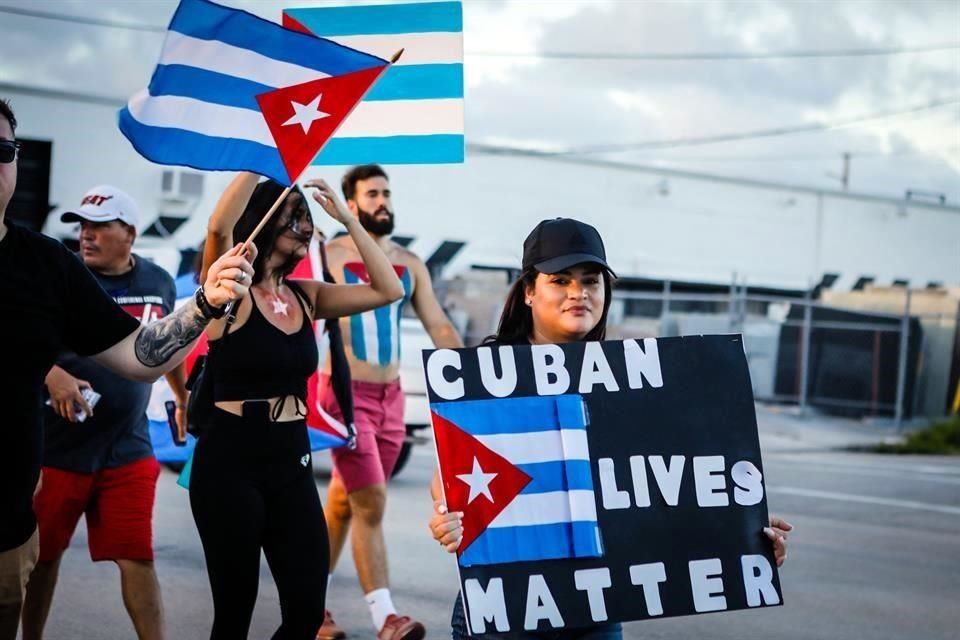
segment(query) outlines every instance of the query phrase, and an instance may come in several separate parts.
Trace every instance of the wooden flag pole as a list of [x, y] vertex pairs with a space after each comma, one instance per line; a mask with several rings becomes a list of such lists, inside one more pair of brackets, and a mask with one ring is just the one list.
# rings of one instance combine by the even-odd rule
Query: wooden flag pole
[[[247, 253], [250, 245], [266, 224], [278, 209], [295, 185], [301, 178], [306, 169], [306, 166], [297, 177], [280, 195], [245, 241], [241, 250], [240, 255]], [[405, 49], [401, 48], [395, 53], [384, 67], [380, 75], [390, 66], [399, 60]], [[341, 120], [340, 125], [341, 126], [367, 93], [365, 92], [356, 103], [349, 113]], [[316, 151], [319, 154], [328, 141], [335, 135], [337, 130], [335, 129], [320, 148]], [[376, 80], [370, 84], [367, 90], [375, 84]]]

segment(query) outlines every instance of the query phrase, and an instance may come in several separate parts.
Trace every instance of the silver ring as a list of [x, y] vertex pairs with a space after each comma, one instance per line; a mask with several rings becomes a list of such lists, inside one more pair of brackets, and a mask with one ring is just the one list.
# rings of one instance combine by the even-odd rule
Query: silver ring
[[245, 281], [246, 277], [246, 273], [242, 271], [241, 270], [237, 278], [238, 283], [242, 283], [241, 284]]

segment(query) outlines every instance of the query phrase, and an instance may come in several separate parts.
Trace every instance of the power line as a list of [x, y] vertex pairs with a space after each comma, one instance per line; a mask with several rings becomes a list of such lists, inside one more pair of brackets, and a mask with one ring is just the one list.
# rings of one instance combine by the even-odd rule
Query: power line
[[[553, 155], [548, 152], [479, 143], [468, 143], [466, 151], [476, 154], [523, 158], [545, 162], [554, 162], [567, 165], [580, 166], [659, 175], [665, 177], [685, 178], [766, 189], [778, 191], [787, 190], [814, 195], [829, 195], [855, 200], [885, 204], [898, 201], [890, 196], [862, 193], [855, 193], [832, 188], [713, 173], [706, 173], [701, 170], [695, 170], [625, 162], [597, 158]], [[960, 215], [960, 207], [953, 205], [940, 206], [920, 201], [912, 201], [910, 205], [930, 209], [946, 210]]]
[[[960, 50], [960, 41], [929, 45], [819, 50], [793, 50], [762, 52], [597, 52], [554, 51], [532, 52], [475, 50], [465, 52], [467, 56], [597, 61], [671, 61], [748, 60], [859, 57], [928, 53]], [[165, 32], [167, 28], [163, 26], [103, 19], [88, 18], [80, 16], [0, 5], [0, 13], [93, 26], [159, 33]]]
[[903, 116], [919, 112], [960, 104], [960, 98], [956, 97], [944, 100], [937, 100], [913, 107], [900, 110], [882, 112], [830, 122], [813, 123], [794, 126], [706, 136], [635, 142], [588, 145], [552, 152], [543, 152], [548, 155], [577, 155], [619, 152], [646, 149], [693, 146], [724, 142], [771, 137], [801, 133], [822, 131], [851, 126], [856, 126], [879, 120]]
[[741, 61], [758, 60], [881, 56], [889, 55], [912, 54], [960, 50], [960, 43], [953, 42], [934, 45], [848, 49], [818, 50], [791, 50], [764, 52], [651, 52], [647, 53], [633, 52], [569, 52], [557, 51], [523, 52], [467, 51], [467, 55], [482, 57], [532, 58], [549, 59], [597, 61], [718, 61], [722, 60]]
[[739, 155], [657, 156], [657, 160], [664, 162], [729, 162], [733, 163], [746, 162], [784, 162], [837, 159], [843, 153], [849, 153], [852, 158], [875, 158], [880, 159], [919, 155], [928, 155], [933, 152], [942, 151], [955, 151], [960, 150], [960, 145], [945, 145], [922, 150], [914, 149], [895, 152], [871, 151], [854, 151], [848, 152], [838, 151], [831, 153], [805, 154]]
[[[0, 91], [10, 91], [43, 97], [78, 101], [117, 107], [125, 103], [125, 98], [10, 83], [0, 82]], [[779, 131], [784, 134], [818, 130], [823, 130], [862, 123], [878, 119], [910, 114], [916, 111], [954, 104], [960, 104], [960, 98], [948, 101], [936, 102], [900, 112], [889, 112], [885, 114], [876, 114], [857, 120], [838, 122], [762, 131], [754, 137], [765, 137], [771, 135], [770, 131]], [[478, 142], [467, 145], [476, 152], [504, 155], [549, 156], [573, 156], [579, 153], [587, 155], [601, 151], [580, 151], [573, 149], [554, 151], [515, 147]], [[665, 149], [718, 142], [720, 137], [731, 139], [751, 139], [751, 132], [712, 137], [708, 142], [705, 138], [696, 139], [692, 138], [656, 141], [642, 144], [648, 149]], [[760, 161], [791, 160], [799, 156], [756, 156], [752, 157], [720, 156], [700, 156], [696, 158], [661, 158], [662, 160], [687, 161]], [[894, 153], [851, 152], [854, 157], [874, 156], [894, 156], [926, 153], [926, 151], [907, 151]], [[806, 156], [807, 159], [835, 158], [835, 153], [830, 155]], [[955, 144], [929, 150], [954, 150], [960, 148]], [[641, 150], [645, 148], [637, 146], [626, 150]]]

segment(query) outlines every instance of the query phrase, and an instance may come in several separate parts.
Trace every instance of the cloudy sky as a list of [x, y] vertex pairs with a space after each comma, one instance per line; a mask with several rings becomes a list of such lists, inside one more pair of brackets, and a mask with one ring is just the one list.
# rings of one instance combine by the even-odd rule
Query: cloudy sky
[[[838, 189], [843, 152], [851, 153], [850, 190], [900, 196], [908, 189], [942, 193], [954, 204], [960, 202], [960, 0], [657, 1], [653, 0], [469, 0], [464, 4], [467, 90], [467, 135], [470, 142], [580, 153], [599, 158]], [[161, 46], [161, 32], [97, 26], [2, 12], [4, 7], [153, 27], [166, 26], [176, 0], [0, 0], [0, 82], [124, 97], [145, 86]], [[948, 49], [892, 55], [742, 59], [743, 54], [930, 47], [938, 44]], [[676, 141], [818, 124], [847, 123], [840, 128], [699, 145], [677, 145]], [[287, 0], [221, 0], [278, 21], [283, 7], [347, 3]], [[636, 59], [648, 54], [714, 54], [725, 54], [727, 59], [691, 60]], [[577, 59], [558, 54], [597, 54], [607, 59]], [[626, 151], [602, 152], [609, 145], [628, 145]], [[662, 140], [672, 145], [628, 148]]]

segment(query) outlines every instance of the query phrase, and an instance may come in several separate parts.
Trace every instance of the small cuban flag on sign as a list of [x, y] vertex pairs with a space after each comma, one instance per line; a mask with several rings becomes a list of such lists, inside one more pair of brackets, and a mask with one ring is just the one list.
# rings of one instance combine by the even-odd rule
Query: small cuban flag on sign
[[367, 93], [351, 118], [323, 149], [314, 162], [320, 165], [379, 164], [460, 163], [464, 161], [464, 100], [463, 19], [461, 2], [448, 1], [405, 4], [330, 6], [284, 9], [283, 24], [288, 28], [332, 40], [347, 47], [384, 58], [403, 48], [403, 56], [386, 70], [375, 86]]
[[599, 557], [603, 555], [587, 441], [588, 415], [581, 395], [562, 395], [435, 403], [431, 407], [447, 508], [463, 512], [464, 533], [458, 552], [460, 566], [555, 559]]

